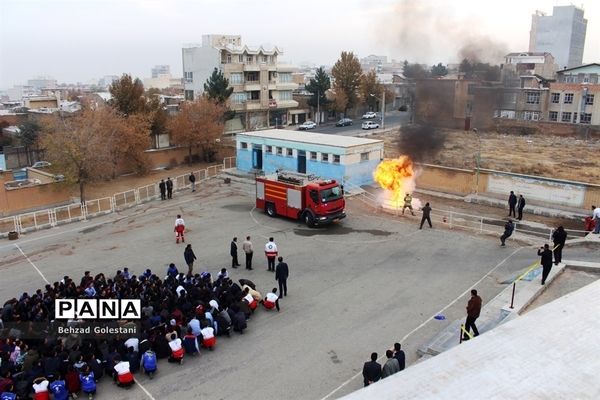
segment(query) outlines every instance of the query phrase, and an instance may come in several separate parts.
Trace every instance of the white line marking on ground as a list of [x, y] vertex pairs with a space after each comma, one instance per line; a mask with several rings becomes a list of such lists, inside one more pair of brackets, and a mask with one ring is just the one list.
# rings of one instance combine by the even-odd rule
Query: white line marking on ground
[[[442, 313], [466, 295], [470, 290], [481, 282], [503, 264], [524, 247], [519, 247], [488, 272], [480, 279], [469, 287], [457, 297], [440, 310], [431, 316], [418, 326], [408, 333], [402, 338], [400, 339], [400, 343], [404, 342], [412, 335], [433, 320], [434, 317]], [[362, 370], [344, 382], [320, 400], [325, 400], [329, 398], [345, 386], [360, 376], [362, 376]], [[378, 359], [378, 361], [382, 360], [385, 356], [385, 354]]]
[[156, 400], [154, 396], [143, 386], [139, 382], [137, 379], [134, 379], [134, 381], [142, 390], [151, 400]]
[[23, 251], [19, 245], [15, 244], [14, 246], [17, 248], [26, 259], [33, 267], [47, 284], [51, 284], [37, 267]]

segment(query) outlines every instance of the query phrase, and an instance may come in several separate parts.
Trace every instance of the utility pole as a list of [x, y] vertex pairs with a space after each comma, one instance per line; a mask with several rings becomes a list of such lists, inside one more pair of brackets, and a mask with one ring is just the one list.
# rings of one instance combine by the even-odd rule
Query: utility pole
[[385, 91], [385, 87], [383, 88], [382, 99], [382, 123], [381, 128], [384, 129], [385, 127]]
[[317, 125], [320, 125], [320, 93], [321, 92], [317, 91], [317, 122], [316, 120]]

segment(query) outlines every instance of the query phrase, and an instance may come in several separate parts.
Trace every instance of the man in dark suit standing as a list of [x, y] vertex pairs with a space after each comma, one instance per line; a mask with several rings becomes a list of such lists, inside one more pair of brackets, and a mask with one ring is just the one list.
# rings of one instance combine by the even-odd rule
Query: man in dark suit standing
[[374, 352], [371, 355], [371, 361], [365, 363], [363, 367], [363, 371], [364, 385], [365, 387], [381, 379], [381, 373], [382, 369], [381, 365], [377, 362], [378, 354]]
[[275, 278], [279, 284], [279, 291], [281, 297], [287, 296], [287, 279], [289, 275], [289, 269], [287, 263], [283, 262], [283, 259], [280, 255], [278, 258], [278, 263], [275, 270]]
[[167, 196], [168, 199], [172, 199], [173, 187], [173, 181], [168, 177], [166, 182]]
[[231, 242], [230, 247], [230, 254], [232, 258], [232, 268], [236, 268], [240, 265], [238, 261], [238, 254], [237, 241], [237, 237], [234, 237]]
[[542, 278], [541, 284], [544, 285], [547, 278], [551, 270], [552, 266], [552, 258], [553, 256], [548, 244], [546, 244], [538, 250], [538, 256], [541, 256], [541, 260], [540, 263], [543, 267]]
[[401, 371], [405, 369], [405, 354], [403, 350], [401, 348], [401, 344], [399, 343], [395, 343], [394, 346], [394, 358], [396, 358], [397, 359], [399, 364], [400, 370]]
[[517, 205], [518, 211], [518, 220], [522, 220], [523, 216], [523, 210], [526, 204], [525, 198], [521, 195], [519, 195], [518, 202], [518, 207]]
[[160, 183], [159, 184], [159, 188], [161, 199], [161, 200], [165, 200], [166, 198], [166, 185], [164, 179], [161, 179]]
[[516, 213], [517, 197], [514, 193], [514, 191], [510, 191], [510, 194], [508, 199], [509, 211], [509, 216], [508, 214], [509, 218], [511, 215], [516, 218]]

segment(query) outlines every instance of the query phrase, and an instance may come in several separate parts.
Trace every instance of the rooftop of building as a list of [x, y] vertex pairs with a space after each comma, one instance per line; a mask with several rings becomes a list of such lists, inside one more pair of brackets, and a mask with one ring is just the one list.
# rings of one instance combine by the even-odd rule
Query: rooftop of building
[[596, 373], [600, 365], [597, 354], [600, 347], [596, 336], [600, 326], [600, 320], [597, 316], [600, 297], [600, 281], [597, 281], [514, 319], [474, 339], [368, 387], [348, 395], [345, 399], [376, 399], [380, 400], [403, 399], [421, 399], [452, 400], [464, 397], [466, 391], [481, 399], [598, 399], [599, 389]]
[[271, 129], [255, 132], [246, 132], [238, 134], [238, 138], [245, 137], [249, 137], [270, 139], [287, 141], [292, 142], [306, 143], [345, 148], [379, 143], [383, 144], [382, 140], [367, 139], [363, 138], [337, 135], [325, 134], [312, 132], [277, 129]]
[[575, 67], [570, 68], [566, 68], [558, 71], [556, 72], [559, 73], [570, 72], [575, 71], [579, 69], [582, 69], [590, 67], [595, 67], [600, 68], [600, 63], [588, 63], [590, 64], [586, 64]]
[[542, 56], [551, 55], [551, 53], [547, 52], [510, 52], [512, 53], [508, 53], [505, 57], [509, 57], [526, 56]]

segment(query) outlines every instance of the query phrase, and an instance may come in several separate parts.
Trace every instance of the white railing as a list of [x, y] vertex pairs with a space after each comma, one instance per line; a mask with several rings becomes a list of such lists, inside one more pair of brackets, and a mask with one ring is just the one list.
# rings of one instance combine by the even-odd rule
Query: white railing
[[[127, 191], [116, 193], [112, 196], [98, 199], [88, 200], [85, 204], [77, 203], [43, 210], [20, 214], [15, 216], [0, 218], [0, 237], [5, 237], [12, 231], [23, 233], [83, 220], [94, 217], [108, 214], [148, 202], [159, 198], [158, 182]], [[235, 157], [228, 157], [223, 160], [223, 164], [213, 165], [202, 170], [192, 171], [196, 178], [196, 184], [216, 176], [224, 169], [235, 166]], [[179, 191], [190, 187], [189, 173], [173, 177], [174, 191]]]
[[[474, 215], [458, 212], [446, 210], [436, 210], [431, 212], [431, 216], [432, 222], [436, 222], [446, 226], [451, 229], [458, 228], [466, 229], [485, 234], [500, 234], [503, 230], [506, 219], [500, 219]], [[523, 224], [518, 221], [513, 221], [515, 224], [514, 232], [519, 232], [531, 236], [536, 236], [551, 241], [554, 228], [541, 227], [537, 228], [529, 225]], [[358, 199], [370, 206], [377, 209], [384, 209], [376, 197], [376, 196], [354, 185], [345, 182], [345, 186], [351, 191], [356, 190]], [[589, 232], [581, 230], [564, 229], [567, 231], [569, 239], [585, 237]], [[397, 215], [402, 214], [402, 207], [400, 206], [395, 209], [387, 209], [387, 211]]]

